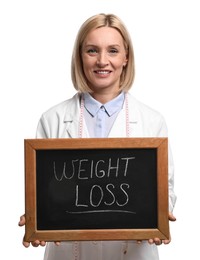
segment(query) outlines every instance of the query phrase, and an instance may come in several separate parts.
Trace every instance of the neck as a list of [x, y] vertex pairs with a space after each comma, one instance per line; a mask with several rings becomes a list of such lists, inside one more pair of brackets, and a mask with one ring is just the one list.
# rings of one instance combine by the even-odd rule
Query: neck
[[91, 93], [91, 96], [102, 104], [104, 104], [108, 102], [116, 97], [120, 94], [120, 92], [110, 93], [102, 93], [104, 94], [100, 93], [93, 93], [95, 92]]

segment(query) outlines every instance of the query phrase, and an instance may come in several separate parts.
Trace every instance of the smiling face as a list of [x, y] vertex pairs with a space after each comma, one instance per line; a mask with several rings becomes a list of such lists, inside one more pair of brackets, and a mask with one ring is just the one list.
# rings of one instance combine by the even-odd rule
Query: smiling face
[[120, 77], [124, 66], [126, 66], [127, 60], [127, 56], [122, 37], [119, 32], [115, 29], [110, 27], [101, 27], [91, 31], [87, 36], [84, 41], [82, 47], [82, 53], [83, 69], [88, 82], [88, 84], [93, 93], [107, 93], [115, 95], [119, 92], [120, 82]]

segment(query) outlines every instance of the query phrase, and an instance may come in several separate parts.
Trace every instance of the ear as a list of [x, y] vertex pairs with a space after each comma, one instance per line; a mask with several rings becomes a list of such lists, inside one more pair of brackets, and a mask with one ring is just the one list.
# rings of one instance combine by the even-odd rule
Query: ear
[[128, 58], [126, 58], [123, 64], [123, 68], [124, 67], [126, 66], [128, 62]]
[[127, 64], [128, 60], [127, 60], [123, 63], [123, 67], [125, 67]]

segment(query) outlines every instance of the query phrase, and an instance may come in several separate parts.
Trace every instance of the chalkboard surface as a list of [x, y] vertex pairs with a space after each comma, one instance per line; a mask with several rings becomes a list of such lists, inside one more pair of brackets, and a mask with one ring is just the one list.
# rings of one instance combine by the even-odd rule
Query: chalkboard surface
[[76, 229], [135, 228], [153, 228], [157, 227], [157, 163], [156, 149], [118, 149], [117, 152], [113, 149], [97, 149], [93, 150], [40, 150], [36, 152], [37, 156], [37, 226], [38, 230], [53, 229]]
[[25, 237], [28, 242], [37, 239], [49, 241], [62, 240], [103, 240], [136, 239], [146, 239], [154, 237], [167, 238], [169, 234], [168, 217], [168, 182], [167, 138], [105, 138], [98, 139], [87, 138], [75, 139], [25, 139], [25, 172], [26, 220]]

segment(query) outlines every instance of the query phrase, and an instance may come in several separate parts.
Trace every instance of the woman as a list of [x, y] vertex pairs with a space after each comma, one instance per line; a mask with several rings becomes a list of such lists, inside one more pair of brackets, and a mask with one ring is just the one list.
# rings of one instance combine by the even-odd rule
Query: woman
[[[134, 55], [131, 40], [126, 28], [120, 19], [112, 14], [99, 14], [90, 18], [84, 22], [79, 31], [77, 36], [72, 57], [72, 80], [77, 93], [72, 98], [61, 103], [53, 107], [43, 114], [39, 122], [37, 130], [37, 138], [56, 138], [99, 137], [167, 137], [167, 129], [164, 118], [157, 112], [143, 104], [130, 95], [129, 90], [132, 86], [134, 78]], [[162, 241], [158, 238], [153, 238], [148, 241], [89, 241], [77, 242], [47, 243], [44, 260], [70, 260], [74, 259], [85, 260], [91, 260], [95, 259], [102, 260], [119, 260], [123, 259], [130, 260], [154, 260], [159, 259], [157, 246], [163, 243], [168, 244], [171, 240], [164, 240]], [[173, 164], [170, 149], [169, 150], [169, 220], [176, 221], [172, 213], [176, 198], [173, 189]], [[46, 241], [35, 241], [32, 246], [46, 245]], [[25, 217], [22, 216], [19, 223], [20, 227], [25, 224]], [[28, 247], [30, 243], [23, 241], [24, 246]]]

